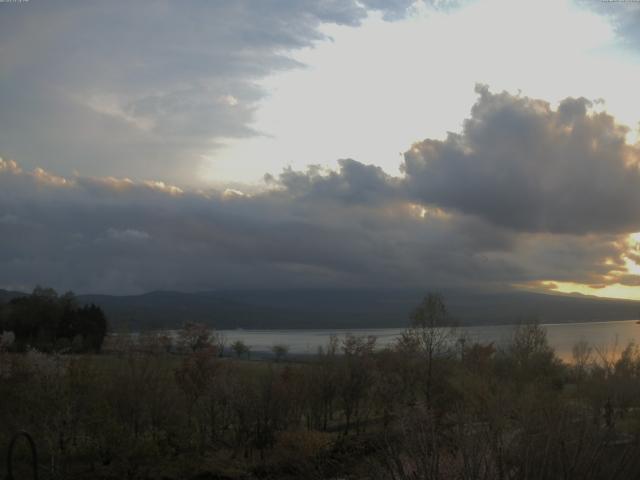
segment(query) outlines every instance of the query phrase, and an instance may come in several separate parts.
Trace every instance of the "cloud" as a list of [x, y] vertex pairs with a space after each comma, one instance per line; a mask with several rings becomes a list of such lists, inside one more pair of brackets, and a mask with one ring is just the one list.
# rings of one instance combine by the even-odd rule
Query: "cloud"
[[634, 1], [608, 1], [594, 2], [578, 0], [578, 4], [594, 10], [599, 13], [609, 17], [621, 42], [627, 47], [633, 50], [640, 50], [640, 30], [638, 26], [640, 23], [640, 5]]
[[140, 242], [148, 240], [151, 236], [146, 232], [133, 229], [128, 229], [120, 230], [112, 228], [107, 229], [107, 234], [109, 238], [119, 241], [130, 242]]
[[436, 286], [501, 287], [556, 278], [588, 278], [598, 282], [607, 272], [603, 259], [620, 254], [621, 239], [615, 236], [586, 238], [577, 235], [523, 234], [492, 224], [477, 216], [426, 208], [410, 202], [399, 193], [398, 179], [386, 177], [376, 168], [344, 160], [341, 171], [319, 174], [314, 168], [306, 172], [286, 171], [260, 192], [242, 195], [219, 191], [198, 192], [187, 190], [177, 195], [166, 189], [151, 188], [148, 182], [77, 177], [61, 182], [41, 182], [36, 174], [16, 170], [0, 172], [0, 210], [2, 241], [0, 252], [0, 284], [27, 285], [43, 284], [84, 292], [131, 293], [159, 289], [203, 290], [217, 288], [385, 287], [392, 288]]
[[384, 287], [389, 288], [445, 286], [495, 288], [573, 283], [590, 285], [637, 284], [638, 237], [629, 235], [638, 230], [638, 151], [624, 141], [625, 128], [606, 113], [595, 113], [587, 99], [566, 98], [555, 108], [543, 101], [477, 87], [479, 97], [461, 131], [443, 140], [428, 139], [417, 143], [405, 155], [404, 176], [391, 176], [378, 167], [349, 159], [340, 160], [336, 171], [313, 166], [304, 171], [286, 169], [278, 175], [266, 175], [263, 188], [246, 190], [240, 186], [203, 190], [179, 188], [164, 181], [92, 176], [59, 176], [39, 167], [30, 171], [13, 161], [0, 158], [0, 285], [46, 285], [86, 292], [129, 293], [160, 289], [203, 290], [218, 288]]
[[[82, 291], [137, 292], [158, 288], [201, 289], [232, 287], [397, 287], [426, 283], [459, 284], [461, 275], [473, 281], [499, 278], [505, 261], [488, 262], [479, 255], [483, 250], [503, 247], [507, 241], [478, 220], [430, 215], [422, 216], [405, 201], [387, 195], [387, 179], [377, 168], [345, 161], [341, 172], [330, 172], [322, 177], [329, 185], [319, 189], [317, 172], [284, 172], [280, 184], [248, 196], [215, 191], [200, 192], [186, 191], [177, 196], [164, 189], [151, 188], [147, 182], [76, 177], [65, 182], [41, 182], [38, 175], [27, 172], [7, 171], [0, 174], [0, 217], [21, 220], [1, 224], [0, 284], [48, 284]], [[365, 185], [375, 186], [386, 200], [374, 202], [364, 194]]]
[[260, 135], [252, 126], [255, 112], [266, 93], [259, 85], [260, 80], [278, 71], [302, 67], [288, 54], [324, 38], [318, 27], [325, 23], [356, 26], [373, 10], [381, 11], [389, 19], [402, 17], [412, 3], [408, 0], [380, 1], [286, 0], [207, 2], [152, 1], [141, 4], [121, 1], [97, 2], [65, 1], [0, 4], [0, 42], [3, 61], [0, 67], [0, 147], [3, 155], [20, 159], [25, 168], [39, 166], [65, 174], [78, 170], [97, 176], [126, 176], [138, 179], [150, 175], [167, 182], [194, 183], [202, 156], [211, 153], [229, 139]]
[[4, 171], [6, 171], [18, 174], [21, 173], [21, 170], [16, 161], [11, 160], [5, 160], [1, 158], [0, 159], [0, 173]]
[[492, 94], [486, 86], [477, 86], [479, 97], [460, 133], [450, 133], [444, 141], [428, 139], [417, 143], [406, 153], [403, 167], [406, 189], [416, 200], [480, 217], [491, 223], [518, 231], [585, 234], [592, 232], [628, 232], [640, 229], [640, 147], [626, 144], [625, 137], [628, 128], [617, 124], [611, 115], [593, 112], [591, 102], [583, 98], [567, 98], [555, 109], [545, 101], [505, 93]]
[[265, 179], [269, 184], [281, 187], [291, 195], [303, 197], [310, 201], [316, 199], [323, 200], [332, 199], [338, 202], [349, 203], [376, 204], [382, 201], [387, 201], [398, 195], [398, 180], [385, 173], [380, 167], [372, 165], [366, 165], [352, 159], [342, 159], [338, 161], [339, 169], [335, 171], [315, 165], [308, 168], [305, 173], [288, 168], [276, 179], [270, 174], [265, 175]]

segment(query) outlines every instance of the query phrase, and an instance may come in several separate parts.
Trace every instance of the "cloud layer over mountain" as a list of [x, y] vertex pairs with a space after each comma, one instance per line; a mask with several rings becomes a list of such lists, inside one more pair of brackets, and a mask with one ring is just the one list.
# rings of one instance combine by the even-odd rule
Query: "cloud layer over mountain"
[[247, 194], [237, 190], [209, 191], [186, 190], [158, 181], [133, 181], [126, 178], [76, 176], [63, 178], [40, 168], [28, 171], [12, 160], [0, 160], [0, 287], [26, 288], [38, 283], [81, 291], [121, 293], [161, 289], [200, 290], [225, 287], [396, 287], [433, 285], [506, 287], [552, 280], [602, 285], [614, 282], [634, 283], [624, 265], [634, 254], [627, 235], [640, 229], [640, 203], [639, 148], [624, 141], [625, 128], [605, 113], [596, 113], [588, 100], [567, 98], [555, 109], [544, 101], [505, 93], [491, 93], [486, 86], [477, 87], [478, 98], [462, 130], [442, 141], [429, 139], [417, 143], [404, 155], [403, 176], [392, 177], [377, 167], [345, 158], [335, 172], [312, 166], [306, 171], [286, 170], [276, 176], [266, 174], [264, 189]]

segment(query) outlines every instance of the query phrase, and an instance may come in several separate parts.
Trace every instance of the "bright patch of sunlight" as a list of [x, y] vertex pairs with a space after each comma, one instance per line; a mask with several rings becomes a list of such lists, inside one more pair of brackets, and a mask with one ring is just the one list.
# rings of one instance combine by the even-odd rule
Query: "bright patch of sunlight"
[[205, 180], [259, 181], [265, 172], [278, 173], [286, 165], [300, 170], [313, 163], [335, 168], [339, 158], [350, 158], [380, 166], [392, 174], [398, 174], [403, 153], [415, 142], [428, 138], [445, 138], [447, 131], [459, 131], [477, 97], [474, 91], [475, 83], [487, 83], [494, 92], [504, 90], [547, 100], [555, 106], [563, 98], [584, 96], [592, 100], [603, 98], [607, 104], [596, 103], [593, 109], [610, 111], [621, 122], [632, 126], [637, 125], [640, 97], [637, 93], [640, 65], [618, 46], [613, 28], [606, 18], [567, 0], [542, 0], [534, 2], [514, 2], [510, 0], [488, 0], [468, 3], [459, 8], [442, 11], [417, 8], [405, 19], [388, 23], [374, 13], [358, 27], [326, 25], [321, 28], [330, 39], [296, 52], [291, 56], [306, 67], [275, 74], [261, 83], [269, 95], [258, 107], [254, 128], [264, 136], [225, 141], [226, 147], [210, 153], [210, 159], [200, 173]]
[[[611, 283], [606, 284], [602, 287], [574, 282], [564, 282], [552, 281], [540, 282], [540, 286], [544, 289], [564, 293], [577, 293], [601, 297], [640, 300], [640, 286], [632, 285], [624, 285], [618, 282], [620, 275], [633, 275], [640, 276], [640, 265], [633, 259], [627, 255], [640, 253], [640, 232], [636, 232], [628, 235], [625, 243], [627, 251], [622, 253], [621, 257], [624, 263], [624, 270], [613, 269], [610, 275], [605, 276], [604, 280]], [[614, 266], [615, 262], [610, 258], [605, 260], [604, 265]]]

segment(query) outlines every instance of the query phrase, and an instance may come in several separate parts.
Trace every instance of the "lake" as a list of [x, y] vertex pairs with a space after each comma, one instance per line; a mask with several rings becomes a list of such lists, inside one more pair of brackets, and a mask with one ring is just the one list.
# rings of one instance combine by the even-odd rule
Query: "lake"
[[[272, 346], [278, 344], [288, 345], [290, 354], [315, 354], [320, 346], [326, 346], [332, 333], [342, 338], [348, 333], [359, 335], [373, 335], [377, 337], [377, 346], [383, 347], [395, 341], [404, 329], [400, 328], [377, 328], [379, 329], [321, 330], [221, 330], [227, 340], [227, 345], [238, 339], [242, 340], [251, 347], [252, 352], [263, 354], [270, 351]], [[610, 353], [615, 352], [619, 353], [630, 342], [640, 343], [640, 325], [634, 320], [628, 321], [616, 321], [556, 324], [543, 324], [550, 344], [563, 360], [570, 361], [572, 356], [572, 348], [579, 340], [585, 340], [593, 347]], [[515, 325], [497, 325], [493, 326], [461, 327], [457, 331], [458, 336], [462, 334], [471, 341], [486, 343], [493, 342], [498, 346], [507, 343], [513, 334]]]

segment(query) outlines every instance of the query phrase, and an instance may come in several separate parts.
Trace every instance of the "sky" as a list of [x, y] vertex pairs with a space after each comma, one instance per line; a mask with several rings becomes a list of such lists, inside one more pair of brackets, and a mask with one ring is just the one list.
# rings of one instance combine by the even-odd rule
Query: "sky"
[[0, 288], [29, 290], [38, 284], [81, 293], [135, 294], [153, 290], [201, 291], [229, 288], [429, 288], [515, 289], [640, 299], [640, 2], [570, 0], [352, 0], [170, 1], [126, 2], [25, 0], [0, 2]]

